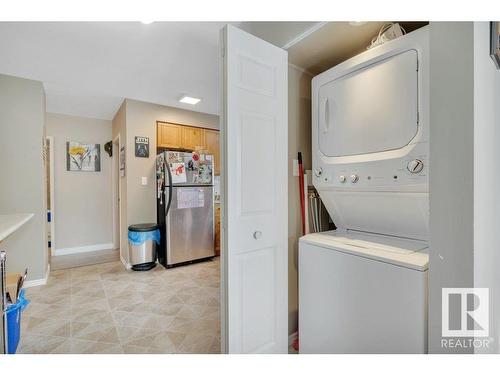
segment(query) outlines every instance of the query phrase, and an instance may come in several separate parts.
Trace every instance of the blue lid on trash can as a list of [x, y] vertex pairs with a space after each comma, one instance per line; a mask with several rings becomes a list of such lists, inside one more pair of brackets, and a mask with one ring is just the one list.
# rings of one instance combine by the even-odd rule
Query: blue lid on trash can
[[156, 231], [154, 230], [158, 229], [158, 225], [155, 223], [145, 223], [141, 224], [138, 224], [130, 225], [128, 228], [129, 231], [138, 232], [143, 232]]

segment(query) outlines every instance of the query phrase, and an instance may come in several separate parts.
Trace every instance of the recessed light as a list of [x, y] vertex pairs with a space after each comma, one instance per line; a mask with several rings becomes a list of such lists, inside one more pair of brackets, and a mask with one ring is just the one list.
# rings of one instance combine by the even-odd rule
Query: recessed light
[[139, 21], [143, 24], [148, 25], [153, 23], [155, 21], [151, 20], [141, 20], [143, 21]]
[[352, 26], [359, 26], [363, 25], [367, 23], [366, 21], [351, 21], [348, 23]]
[[195, 105], [201, 101], [201, 99], [193, 97], [188, 96], [184, 95], [186, 96], [181, 97], [181, 99], [179, 99], [180, 102], [188, 104]]

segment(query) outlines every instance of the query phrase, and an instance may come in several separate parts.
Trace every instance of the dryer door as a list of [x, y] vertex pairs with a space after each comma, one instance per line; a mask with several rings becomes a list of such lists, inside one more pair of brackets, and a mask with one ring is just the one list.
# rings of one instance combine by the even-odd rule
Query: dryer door
[[418, 128], [418, 56], [416, 50], [408, 50], [355, 71], [331, 81], [320, 87], [318, 109], [319, 128], [317, 132], [320, 151], [327, 156], [344, 156], [365, 154], [397, 149], [406, 146], [416, 136]]

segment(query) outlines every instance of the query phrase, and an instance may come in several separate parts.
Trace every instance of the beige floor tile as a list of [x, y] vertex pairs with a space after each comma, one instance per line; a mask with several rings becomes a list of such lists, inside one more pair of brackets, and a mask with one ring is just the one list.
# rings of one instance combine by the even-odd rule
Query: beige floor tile
[[191, 353], [202, 354], [209, 353], [213, 342], [214, 337], [213, 336], [193, 334], [188, 334], [180, 345], [179, 350], [180, 353]]
[[83, 340], [71, 338], [62, 343], [57, 347], [53, 349], [50, 353], [53, 354], [71, 354], [75, 353], [84, 354], [122, 354], [123, 350], [122, 345], [118, 344], [97, 341]]
[[71, 328], [69, 320], [55, 319], [50, 319], [34, 317], [30, 317], [25, 333], [25, 334], [36, 335], [48, 336], [63, 337], [70, 337], [70, 330]]
[[82, 323], [91, 322], [97, 322], [107, 324], [114, 324], [113, 316], [110, 311], [105, 310], [101, 309], [97, 309], [93, 307], [86, 308], [72, 309], [71, 314], [71, 320], [74, 322], [84, 322]]
[[51, 272], [47, 285], [27, 289], [27, 296], [31, 301], [22, 318], [22, 337], [19, 352], [26, 353], [213, 353], [220, 352], [219, 273], [219, 261], [195, 264], [166, 270], [160, 266], [148, 272], [126, 271], [120, 261]]
[[28, 317], [46, 318], [49, 317], [52, 319], [64, 319], [69, 320], [71, 312], [71, 307], [69, 303], [63, 304], [49, 304], [31, 300], [29, 306], [23, 313], [23, 318]]
[[117, 331], [115, 326], [111, 324], [104, 324], [93, 322], [71, 322], [71, 337], [76, 339], [93, 341], [119, 344], [120, 342], [118, 336]]
[[73, 311], [83, 310], [91, 308], [99, 310], [110, 310], [110, 307], [108, 301], [105, 297], [101, 298], [97, 298], [81, 295], [72, 295], [71, 302], [70, 302], [72, 310]]
[[143, 347], [131, 345], [124, 345], [122, 346], [124, 354], [149, 354], [148, 349], [147, 347]]
[[67, 340], [66, 338], [62, 337], [58, 337], [39, 335], [31, 335], [23, 333], [16, 353], [23, 354], [47, 354], [59, 346]]

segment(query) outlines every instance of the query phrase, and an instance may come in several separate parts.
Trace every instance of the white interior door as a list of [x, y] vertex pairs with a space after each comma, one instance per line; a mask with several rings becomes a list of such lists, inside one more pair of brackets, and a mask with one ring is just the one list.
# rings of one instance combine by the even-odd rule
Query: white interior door
[[287, 52], [243, 31], [229, 25], [224, 28], [222, 37], [223, 49], [223, 115], [222, 119], [223, 139], [223, 179], [224, 183], [223, 202], [223, 259], [224, 269], [223, 290], [226, 308], [223, 312], [223, 349], [229, 353], [288, 353], [288, 260], [287, 217], [288, 203], [287, 180], [287, 144], [288, 140], [287, 121]]

